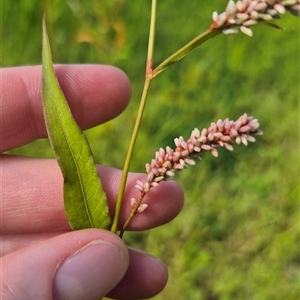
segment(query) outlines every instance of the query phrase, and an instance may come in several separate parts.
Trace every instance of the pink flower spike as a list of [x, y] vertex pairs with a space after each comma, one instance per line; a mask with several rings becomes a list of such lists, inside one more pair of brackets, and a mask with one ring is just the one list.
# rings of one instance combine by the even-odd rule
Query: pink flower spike
[[232, 0], [229, 0], [224, 12], [220, 13], [214, 12], [212, 16], [213, 22], [214, 27], [220, 29], [223, 33], [227, 35], [234, 34], [238, 34], [238, 28], [240, 28], [240, 31], [247, 35], [251, 37], [253, 36], [253, 31], [248, 27], [255, 25], [260, 22], [263, 22], [271, 20], [274, 18], [278, 18], [287, 11], [291, 13], [296, 16], [300, 15], [300, 0], [240, 0], [236, 2]]
[[259, 15], [259, 19], [260, 18], [265, 21], [269, 21], [273, 19], [273, 17], [272, 16], [268, 14], [264, 14], [260, 13]]
[[236, 125], [234, 126], [236, 130], [240, 130], [239, 129], [242, 125], [242, 123], [240, 119], [238, 119], [234, 124]]
[[262, 2], [258, 3], [255, 7], [256, 11], [262, 11], [266, 10], [267, 6], [268, 5], [264, 2]]
[[228, 17], [230, 18], [234, 18], [237, 11], [236, 5], [233, 0], [229, 0], [228, 4], [227, 5], [226, 10], [225, 10]]
[[[257, 24], [259, 22], [255, 20], [250, 19], [252, 20], [248, 20], [244, 22], [243, 21], [241, 28], [242, 26], [245, 27], [249, 27]], [[241, 30], [242, 32], [242, 27]]]
[[159, 185], [159, 183], [157, 182], [151, 182], [150, 186], [151, 184], [151, 187], [155, 187]]
[[241, 0], [237, 1], [236, 6], [239, 12], [240, 11], [244, 11], [246, 7], [246, 3], [243, 1], [239, 1]]
[[209, 133], [207, 137], [208, 141], [210, 141], [210, 142], [214, 140], [214, 134], [213, 133]]
[[143, 192], [144, 190], [143, 186], [139, 185], [135, 185], [135, 189], [136, 187], [139, 191]]
[[173, 149], [168, 146], [166, 148], [166, 153], [169, 155], [173, 155], [174, 151]]
[[211, 152], [210, 150], [211, 154], [215, 157], [218, 157], [218, 153], [217, 149], [213, 148], [212, 148]]
[[206, 136], [208, 132], [206, 128], [204, 128], [201, 132], [201, 136]]
[[150, 182], [154, 179], [155, 175], [154, 174], [151, 170], [149, 170], [147, 178], [147, 181]]
[[192, 134], [191, 135], [197, 138], [201, 137], [200, 136], [200, 132], [199, 129], [195, 128], [192, 132]]
[[247, 20], [249, 18], [248, 15], [249, 14], [243, 13], [237, 13], [237, 23], [240, 24]]
[[202, 136], [198, 138], [200, 139], [196, 140], [200, 143], [206, 143], [207, 139], [207, 137], [206, 136]]
[[137, 211], [139, 212], [137, 213], [143, 213], [141, 212], [145, 211], [148, 206], [148, 204], [142, 203], [139, 207]]
[[233, 149], [232, 145], [231, 145], [228, 143], [224, 143], [224, 146], [227, 150], [232, 151], [233, 151]]
[[181, 156], [184, 157], [188, 157], [190, 153], [188, 150], [184, 150], [181, 152]]
[[223, 121], [219, 119], [217, 122], [218, 131], [221, 132], [223, 131], [224, 127]]
[[241, 137], [241, 141], [246, 147], [248, 144], [248, 143], [247, 139], [243, 134]]
[[230, 132], [230, 136], [233, 137], [234, 137], [238, 136], [238, 132], [235, 128], [231, 128]]
[[160, 182], [164, 180], [164, 176], [159, 176], [154, 178], [154, 182]]
[[182, 137], [180, 137], [181, 139], [180, 147], [184, 148], [182, 149], [187, 149], [187, 145], [185, 141], [184, 141]]
[[211, 123], [211, 124], [208, 131], [210, 132], [214, 132], [212, 133], [217, 132], [218, 128], [216, 124], [215, 123]]
[[280, 14], [284, 14], [286, 11], [285, 7], [281, 5], [278, 3], [274, 5], [274, 9]]
[[146, 182], [144, 185], [144, 192], [147, 193], [150, 191], [150, 186], [149, 182]]
[[216, 25], [218, 29], [219, 28], [223, 26], [227, 20], [227, 16], [225, 12], [224, 12], [222, 13], [218, 16], [218, 17], [216, 21]]
[[213, 134], [214, 138], [219, 139], [224, 135], [220, 132], [215, 133]]
[[208, 151], [209, 151], [213, 148], [211, 146], [207, 145], [203, 145], [202, 144], [201, 149]]
[[149, 173], [151, 171], [151, 167], [149, 163], [146, 163], [145, 168], [147, 173]]
[[185, 162], [183, 158], [182, 157], [179, 161], [179, 162], [184, 168], [186, 166]]
[[251, 127], [249, 125], [245, 125], [241, 127], [240, 126], [239, 132], [245, 133], [246, 132], [250, 131]]
[[230, 28], [225, 28], [223, 29], [223, 33], [226, 35], [231, 35], [236, 34], [238, 33], [238, 29], [234, 27], [228, 27]]
[[158, 168], [158, 172], [163, 175], [164, 174], [165, 174], [167, 170], [165, 169], [167, 168]]
[[194, 149], [195, 139], [193, 143], [192, 142], [188, 143], [188, 152], [191, 153], [195, 150]]
[[248, 141], [250, 142], [254, 142], [257, 140], [252, 136], [248, 135], [247, 138]]
[[184, 165], [183, 167], [180, 163], [178, 163], [174, 165], [174, 169], [177, 170], [183, 170], [184, 169]]
[[168, 169], [169, 169], [173, 166], [172, 165], [170, 161], [166, 161], [165, 163], [164, 161], [163, 168]]
[[174, 140], [175, 146], [180, 147], [180, 143], [179, 138], [175, 138]]
[[[217, 123], [212, 123], [207, 129], [205, 128], [200, 132], [196, 127], [192, 132], [186, 142], [183, 137], [175, 138], [174, 140], [176, 148], [174, 150], [168, 146], [166, 149], [160, 148], [155, 154], [155, 159], [151, 159], [151, 164], [146, 164], [147, 178], [147, 183], [140, 180], [137, 181], [136, 187], [142, 194], [142, 196], [149, 192], [152, 187], [158, 186], [161, 181], [171, 179], [175, 176], [175, 172], [182, 170], [190, 165], [194, 165], [196, 160], [201, 160], [201, 158], [206, 152], [210, 152], [213, 156], [218, 157], [218, 148], [223, 147], [230, 151], [233, 151], [232, 143], [248, 145], [248, 142], [254, 142], [255, 140], [254, 136], [263, 134], [260, 129], [258, 120], [244, 113], [241, 117], [234, 121], [227, 118], [223, 120], [218, 120]], [[134, 203], [135, 199], [131, 201]]]
[[138, 180], [136, 181], [137, 185], [143, 186], [144, 184], [144, 182], [140, 180]]
[[214, 22], [217, 22], [218, 18], [218, 14], [215, 10], [212, 15], [212, 18]]
[[188, 165], [195, 165], [195, 161], [191, 159], [186, 158], [185, 161]]
[[241, 137], [239, 136], [238, 135], [235, 139], [236, 144], [240, 144], [241, 142]]
[[180, 157], [181, 157], [181, 153], [179, 152], [175, 152], [173, 157], [173, 161], [175, 162], [179, 161]]
[[242, 32], [250, 37], [254, 36], [253, 35], [253, 32], [252, 31], [249, 27], [243, 26], [240, 27], [241, 32]]
[[131, 207], [134, 207], [136, 205], [137, 201], [135, 198], [131, 198], [130, 203], [131, 203]]
[[166, 175], [170, 177], [174, 177], [175, 175], [176, 174], [172, 171], [170, 170], [166, 172]]
[[276, 1], [277, 0], [266, 0], [266, 1], [269, 5], [273, 5]]
[[222, 135], [224, 136], [220, 137], [220, 140], [224, 142], [227, 142], [231, 140], [231, 137], [227, 135]]
[[165, 154], [165, 150], [162, 148], [160, 148], [159, 151], [159, 156], [162, 158], [164, 158]]

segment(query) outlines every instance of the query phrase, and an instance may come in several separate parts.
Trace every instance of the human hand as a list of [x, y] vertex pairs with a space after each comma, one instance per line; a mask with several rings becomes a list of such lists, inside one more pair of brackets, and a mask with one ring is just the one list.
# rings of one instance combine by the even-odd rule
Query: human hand
[[[71, 231], [64, 213], [63, 200], [63, 179], [56, 160], [12, 156], [3, 154], [0, 159], [1, 205], [1, 299], [99, 299], [106, 295], [113, 298], [126, 299], [149, 298], [160, 292], [167, 282], [167, 268], [161, 261], [143, 252], [127, 247], [118, 236], [106, 230], [90, 229]], [[128, 104], [130, 96], [130, 87], [127, 77], [116, 68], [96, 65], [56, 65], [55, 69], [59, 82], [76, 120], [83, 130], [110, 120], [122, 112]], [[1, 100], [0, 116], [1, 122], [1, 138], [0, 145], [1, 153], [30, 142], [38, 138], [45, 138], [47, 135], [44, 123], [41, 96], [41, 66], [2, 69]], [[137, 214], [128, 227], [128, 230], [143, 230], [164, 224], [174, 218], [181, 209], [183, 202], [183, 194], [181, 189], [174, 181], [164, 182], [150, 193], [147, 199], [149, 208], [141, 214]], [[97, 166], [107, 195], [111, 215], [113, 215], [121, 173], [118, 169]], [[143, 179], [145, 175], [131, 173], [129, 176], [120, 223], [124, 222], [131, 210], [130, 201], [138, 192], [134, 187], [137, 179]]]

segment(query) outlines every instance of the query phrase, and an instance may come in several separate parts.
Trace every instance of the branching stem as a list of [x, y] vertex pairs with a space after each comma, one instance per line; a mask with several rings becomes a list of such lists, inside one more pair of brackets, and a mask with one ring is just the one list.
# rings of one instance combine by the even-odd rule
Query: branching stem
[[149, 35], [148, 47], [146, 67], [146, 73], [144, 85], [142, 94], [139, 108], [136, 120], [131, 138], [124, 165], [120, 186], [116, 204], [115, 213], [113, 223], [111, 229], [112, 232], [116, 233], [118, 229], [118, 223], [121, 211], [122, 202], [124, 194], [131, 160], [134, 148], [137, 138], [145, 106], [150, 85], [152, 78], [150, 75], [152, 74], [152, 67], [154, 47], [155, 30], [156, 12], [157, 0], [152, 0], [151, 15]]
[[[192, 40], [169, 57], [153, 70], [153, 58], [154, 48], [155, 32], [156, 14], [157, 0], [152, 0], [148, 47], [146, 64], [145, 79], [144, 85], [139, 108], [136, 120], [131, 138], [124, 165], [120, 186], [116, 203], [114, 219], [111, 229], [112, 232], [116, 233], [118, 229], [118, 224], [120, 216], [127, 178], [132, 157], [134, 148], [137, 138], [145, 106], [150, 85], [153, 78], [163, 71], [169, 66], [185, 57], [189, 53], [206, 41], [219, 34], [222, 32], [214, 27], [213, 25], [207, 30]], [[144, 196], [142, 196], [133, 209], [131, 214], [124, 225], [119, 236], [122, 236], [126, 227], [136, 213], [139, 206]]]

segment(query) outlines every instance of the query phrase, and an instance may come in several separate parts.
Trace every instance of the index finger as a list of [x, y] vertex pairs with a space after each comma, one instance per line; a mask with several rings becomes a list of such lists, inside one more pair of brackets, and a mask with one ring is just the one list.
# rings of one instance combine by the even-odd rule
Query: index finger
[[[68, 102], [74, 118], [82, 129], [87, 129], [110, 120], [120, 114], [126, 107], [129, 101], [131, 93], [130, 86], [127, 76], [120, 70], [112, 66], [98, 65], [55, 65], [55, 72], [62, 90]], [[1, 126], [0, 129], [0, 151], [3, 152], [30, 142], [38, 138], [45, 138], [47, 134], [44, 122], [41, 96], [42, 70], [42, 66], [29, 66], [25, 67], [20, 67], [1, 69], [2, 82], [0, 91], [2, 96], [0, 111]]]

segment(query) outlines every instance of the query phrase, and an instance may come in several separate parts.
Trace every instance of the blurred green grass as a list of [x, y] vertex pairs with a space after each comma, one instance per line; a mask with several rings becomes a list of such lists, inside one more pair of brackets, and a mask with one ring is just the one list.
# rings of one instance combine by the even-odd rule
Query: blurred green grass
[[[280, 31], [261, 25], [254, 27], [254, 38], [240, 34], [235, 36], [219, 36], [205, 44], [181, 62], [172, 66], [152, 83], [150, 94], [131, 169], [143, 173], [145, 162], [150, 161], [157, 148], [173, 144], [173, 138], [183, 134], [186, 138], [194, 127], [203, 128], [220, 118], [229, 117], [235, 119], [245, 112], [259, 118], [264, 135], [247, 147], [236, 147], [233, 153], [222, 151], [217, 159], [205, 155], [202, 162], [177, 175], [176, 179], [185, 189], [185, 206], [179, 216], [169, 224], [144, 233], [125, 233], [125, 239], [131, 246], [138, 247], [159, 257], [168, 265], [170, 273], [168, 285], [161, 294], [152, 299], [187, 299], [204, 300], [251, 299], [260, 300], [299, 299], [300, 289], [299, 276], [299, 100], [299, 20], [287, 13], [282, 19], [275, 22], [286, 30]], [[41, 64], [41, 28], [42, 14], [46, 13], [54, 63], [103, 63], [117, 66], [126, 72], [132, 82], [133, 98], [127, 110], [119, 118], [86, 132], [97, 162], [118, 168], [122, 167], [136, 113], [143, 81], [149, 22], [150, 2], [117, 0], [89, 1], [72, 0], [66, 1], [3, 1], [2, 6], [2, 67]], [[222, 11], [228, 1], [177, 1], [165, 0], [158, 4], [157, 34], [155, 52], [155, 65], [210, 26], [212, 10]], [[43, 157], [53, 157], [48, 141], [40, 140], [10, 152], [16, 154]]]

